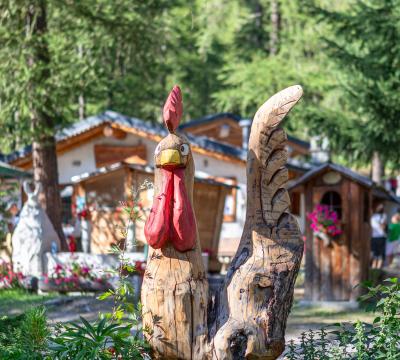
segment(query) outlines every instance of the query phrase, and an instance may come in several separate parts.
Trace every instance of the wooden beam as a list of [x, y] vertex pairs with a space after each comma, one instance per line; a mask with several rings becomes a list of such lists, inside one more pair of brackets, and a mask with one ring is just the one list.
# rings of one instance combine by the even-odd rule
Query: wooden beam
[[109, 125], [105, 127], [104, 126], [103, 132], [106, 137], [111, 137], [121, 140], [125, 139], [127, 134], [126, 132], [122, 130], [117, 128], [113, 128], [113, 127]]
[[[95, 137], [104, 136], [103, 130], [105, 126], [110, 126], [114, 129], [122, 130], [123, 132], [135, 135], [157, 142], [161, 141], [162, 137], [158, 135], [149, 133], [138, 129], [114, 123], [109, 124], [105, 123], [94, 128], [65, 140], [59, 141], [57, 144], [57, 155], [59, 155], [70, 150], [74, 147], [86, 143]], [[211, 157], [220, 160], [245, 166], [246, 165], [246, 161], [233, 156], [220, 153], [199, 147], [200, 146], [192, 145], [192, 152]], [[31, 154], [10, 162], [12, 165], [17, 166], [25, 170], [32, 169], [32, 163]]]
[[[103, 135], [103, 129], [108, 124], [102, 124], [79, 134], [71, 137], [64, 140], [58, 141], [56, 146], [57, 156], [69, 151], [75, 146], [84, 144], [97, 137]], [[17, 166], [23, 169], [28, 169], [32, 168], [32, 159], [31, 154], [26, 156], [18, 159], [9, 163], [13, 165]]]
[[229, 123], [229, 125], [235, 128], [238, 128], [241, 132], [241, 128], [237, 122], [229, 118], [222, 118], [217, 120], [216, 120], [211, 123], [205, 124], [200, 124], [193, 126], [188, 127], [182, 131], [193, 134], [200, 134], [211, 129], [218, 127], [222, 126], [221, 125]]
[[146, 149], [145, 145], [131, 146], [123, 146], [109, 145], [96, 144], [94, 147], [95, 159], [97, 168], [104, 166], [110, 165], [115, 163], [124, 161], [127, 159], [129, 163], [135, 163], [136, 159], [138, 164], [143, 164], [147, 163], [146, 154]]
[[[196, 153], [212, 157], [221, 160], [227, 161], [232, 163], [241, 164], [244, 166], [246, 165], [246, 161], [233, 156], [223, 154], [205, 149], [195, 145], [191, 144], [191, 150]], [[156, 142], [160, 142], [162, 139], [162, 137], [158, 135], [150, 134], [141, 130], [135, 129], [137, 128], [132, 128], [118, 124], [113, 123], [112, 126], [123, 130], [127, 132], [138, 136], [143, 137]]]

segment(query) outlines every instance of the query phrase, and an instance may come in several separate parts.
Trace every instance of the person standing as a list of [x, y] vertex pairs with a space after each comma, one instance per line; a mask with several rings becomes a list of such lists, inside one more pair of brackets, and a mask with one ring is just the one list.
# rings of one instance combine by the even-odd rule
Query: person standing
[[391, 266], [392, 262], [400, 244], [400, 214], [398, 210], [393, 216], [391, 219], [391, 224], [389, 224], [388, 231], [388, 237], [386, 246], [387, 266]]
[[371, 248], [372, 256], [371, 263], [371, 267], [381, 269], [383, 266], [385, 258], [386, 236], [387, 221], [387, 217], [385, 213], [383, 204], [379, 204], [376, 208], [376, 212], [372, 215], [370, 223], [372, 229]]

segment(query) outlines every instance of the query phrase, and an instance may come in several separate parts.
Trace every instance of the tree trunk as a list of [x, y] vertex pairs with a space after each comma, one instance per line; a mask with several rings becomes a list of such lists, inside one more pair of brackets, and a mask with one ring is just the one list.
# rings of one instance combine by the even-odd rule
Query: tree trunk
[[279, 31], [280, 27], [280, 22], [279, 5], [278, 0], [271, 0], [271, 14], [270, 18], [271, 24], [270, 38], [269, 45], [269, 52], [272, 57], [278, 53]]
[[373, 151], [372, 166], [372, 180], [377, 183], [377, 184], [382, 185], [383, 181], [384, 171], [384, 163], [380, 155], [377, 151]]
[[[169, 244], [162, 249], [150, 249], [142, 292], [143, 322], [147, 338], [154, 351], [153, 358], [161, 359], [218, 360], [251, 359], [276, 359], [286, 347], [284, 337], [287, 319], [292, 303], [294, 285], [301, 261], [304, 246], [296, 220], [289, 213], [290, 201], [286, 188], [289, 173], [285, 167], [287, 160], [286, 133], [277, 126], [302, 96], [301, 86], [292, 86], [271, 97], [256, 113], [251, 130], [247, 163], [247, 210], [245, 224], [240, 244], [218, 295], [211, 299], [207, 299], [207, 281], [201, 259], [198, 239], [196, 249], [183, 253], [177, 251]], [[185, 180], [188, 191], [192, 197], [194, 169], [188, 169]], [[161, 197], [161, 178], [157, 168], [155, 174], [155, 197]]]
[[[61, 200], [59, 191], [58, 172], [56, 149], [56, 142], [53, 134], [55, 123], [51, 117], [45, 111], [52, 108], [48, 96], [44, 95], [42, 99], [43, 103], [39, 109], [34, 104], [31, 104], [32, 123], [33, 133], [32, 155], [34, 176], [34, 180], [41, 183], [42, 189], [40, 196], [41, 203], [60, 239], [62, 251], [68, 249], [62, 229], [61, 222]], [[46, 39], [47, 29], [47, 4], [45, 0], [40, 0], [29, 5], [27, 16], [27, 27], [35, 39], [32, 55], [28, 60], [28, 64], [32, 67], [39, 64], [35, 69], [36, 75], [31, 82], [28, 89], [32, 93], [36, 91], [36, 85], [41, 85], [50, 75], [49, 64], [50, 66], [50, 55]]]
[[[83, 120], [85, 117], [85, 100], [83, 92], [83, 89], [78, 98], [78, 110], [79, 120]], [[83, 57], [83, 48], [82, 44], [79, 44], [78, 46], [78, 50], [79, 58], [82, 59]]]
[[83, 93], [81, 93], [78, 98], [78, 104], [79, 108], [78, 110], [79, 120], [84, 120], [85, 118], [85, 101]]
[[41, 183], [42, 187], [42, 191], [39, 197], [40, 201], [60, 239], [61, 245], [61, 250], [68, 251], [68, 247], [62, 230], [61, 203], [60, 193], [58, 179], [58, 171], [55, 140], [53, 136], [47, 136], [33, 142], [32, 156], [33, 162], [34, 178], [35, 182]]
[[261, 1], [257, 1], [254, 3], [253, 14], [254, 20], [254, 24], [256, 28], [256, 30], [254, 38], [254, 43], [258, 48], [263, 49], [265, 48], [265, 43], [264, 43], [262, 34], [263, 32], [263, 11], [264, 11], [263, 7], [260, 2]]

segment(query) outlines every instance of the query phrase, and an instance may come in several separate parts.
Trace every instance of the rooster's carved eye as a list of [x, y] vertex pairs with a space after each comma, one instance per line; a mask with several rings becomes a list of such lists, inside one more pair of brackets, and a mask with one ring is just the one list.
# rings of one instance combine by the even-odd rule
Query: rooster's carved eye
[[181, 155], [185, 156], [189, 154], [189, 145], [187, 144], [182, 144], [180, 147], [180, 149]]
[[155, 150], [155, 155], [158, 155], [160, 153], [161, 149], [161, 148], [160, 144], [158, 144]]

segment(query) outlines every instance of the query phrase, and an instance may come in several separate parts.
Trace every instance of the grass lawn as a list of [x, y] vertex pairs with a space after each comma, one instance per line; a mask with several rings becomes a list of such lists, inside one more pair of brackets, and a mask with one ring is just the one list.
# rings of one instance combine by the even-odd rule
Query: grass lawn
[[286, 333], [286, 340], [299, 338], [302, 332], [309, 330], [317, 330], [328, 325], [330, 325], [341, 322], [354, 322], [358, 320], [365, 322], [372, 323], [375, 316], [372, 312], [367, 312], [363, 309], [359, 309], [340, 311], [326, 307], [317, 307], [319, 306], [308, 307], [300, 306], [295, 303], [289, 316]]
[[[93, 294], [89, 295], [65, 296], [54, 293], [43, 295], [32, 294], [22, 289], [0, 290], [0, 317], [4, 315], [15, 315], [20, 314], [28, 308], [32, 306], [40, 305], [49, 300], [54, 299], [59, 299], [51, 306], [47, 306], [49, 320], [53, 322], [75, 320], [81, 315], [90, 320], [96, 319], [99, 312], [107, 312], [111, 310], [112, 306], [112, 301], [100, 301], [96, 299], [97, 295]], [[336, 309], [330, 309], [326, 307], [306, 307], [298, 305], [298, 301], [301, 297], [296, 296], [296, 300], [289, 316], [286, 332], [286, 340], [295, 339], [299, 338], [301, 333], [310, 329], [316, 330], [331, 324], [339, 322], [353, 322], [357, 320], [371, 323], [374, 318], [374, 314], [366, 312], [362, 309], [339, 311]]]
[[19, 314], [23, 312], [28, 308], [32, 306], [37, 306], [42, 304], [46, 301], [59, 296], [59, 295], [55, 293], [51, 293], [47, 295], [39, 295], [30, 293], [23, 289], [5, 289], [0, 291], [0, 316], [7, 315], [14, 315]]
[[[99, 312], [110, 312], [113, 305], [112, 299], [101, 301], [97, 299], [98, 293], [83, 294], [75, 293], [71, 293], [67, 295], [61, 295], [55, 292], [43, 295], [33, 294], [21, 289], [12, 289], [8, 290], [0, 290], [0, 318], [5, 315], [9, 316], [18, 315], [22, 313], [29, 308], [34, 306], [38, 306], [46, 303], [48, 320], [53, 323], [79, 320], [79, 316], [83, 316], [90, 321], [97, 319]], [[55, 300], [50, 302], [48, 300]]]

